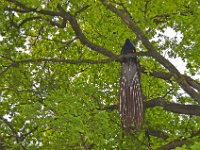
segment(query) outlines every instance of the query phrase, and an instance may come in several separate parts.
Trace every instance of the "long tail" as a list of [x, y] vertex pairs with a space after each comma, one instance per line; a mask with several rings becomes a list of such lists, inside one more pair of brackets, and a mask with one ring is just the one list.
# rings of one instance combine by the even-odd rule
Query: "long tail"
[[138, 73], [137, 64], [133, 59], [129, 59], [121, 63], [122, 64], [121, 68], [121, 72], [120, 91], [120, 116], [121, 114], [123, 128], [128, 130], [131, 129], [136, 130], [136, 131], [140, 129], [142, 125], [143, 119], [143, 102], [141, 89], [139, 71]]

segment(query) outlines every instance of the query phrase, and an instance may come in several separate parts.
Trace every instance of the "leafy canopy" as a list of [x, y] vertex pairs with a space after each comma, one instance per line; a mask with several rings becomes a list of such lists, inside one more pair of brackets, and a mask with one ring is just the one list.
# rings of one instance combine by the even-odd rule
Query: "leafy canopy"
[[[83, 0], [79, 1], [53, 0], [1, 0], [0, 5], [0, 89], [0, 149], [138, 149], [191, 149], [199, 148], [200, 128], [200, 105], [200, 81], [192, 79], [194, 75], [199, 75], [200, 61], [199, 55], [200, 51], [200, 26], [199, 22], [200, 18], [199, 0], [165, 0], [142, 0], [127, 1], [121, 0], [105, 1]], [[119, 56], [122, 45], [126, 38], [130, 38], [136, 46], [141, 66], [141, 81], [144, 98], [145, 112], [145, 119], [142, 130], [136, 133], [123, 131], [118, 110], [118, 101], [120, 70]], [[167, 59], [179, 57], [186, 65], [185, 73], [181, 74], [177, 68]], [[168, 29], [176, 33], [175, 37], [170, 38], [163, 33]]]

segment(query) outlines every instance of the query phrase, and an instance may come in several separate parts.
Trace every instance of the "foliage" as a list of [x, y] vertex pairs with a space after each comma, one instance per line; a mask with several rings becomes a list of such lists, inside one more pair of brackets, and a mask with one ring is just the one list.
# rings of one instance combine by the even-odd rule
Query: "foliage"
[[[127, 1], [121, 0], [105, 1], [83, 0], [79, 1], [53, 0], [1, 0], [0, 5], [0, 89], [0, 149], [135, 149], [139, 150], [152, 149], [195, 149], [199, 148], [200, 128], [200, 105], [200, 85], [199, 80], [195, 80], [191, 77], [199, 74], [200, 62], [199, 54], [200, 50], [200, 36], [199, 32], [200, 28], [199, 1], [195, 0], [170, 0], [166, 1], [160, 0], [142, 0]], [[130, 38], [136, 46], [141, 66], [141, 77], [145, 108], [145, 119], [143, 127], [140, 132], [126, 132], [121, 127], [120, 117], [117, 109], [119, 88], [120, 70], [120, 50], [126, 38]], [[186, 64], [185, 74], [181, 74], [165, 56], [169, 58], [181, 58]], [[164, 34], [167, 28], [179, 34], [172, 38]]]

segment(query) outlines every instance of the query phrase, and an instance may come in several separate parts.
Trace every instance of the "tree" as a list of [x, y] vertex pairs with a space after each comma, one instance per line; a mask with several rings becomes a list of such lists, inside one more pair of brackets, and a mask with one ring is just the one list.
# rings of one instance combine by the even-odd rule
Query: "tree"
[[[86, 0], [77, 1], [55, 0], [1, 0], [0, 13], [1, 20], [0, 27], [1, 38], [0, 51], [0, 85], [1, 93], [0, 106], [1, 138], [0, 145], [1, 149], [128, 149], [158, 149], [162, 150], [171, 149], [194, 149], [199, 146], [200, 130], [200, 105], [200, 85], [199, 80], [194, 80], [193, 76], [199, 73], [200, 62], [199, 55], [200, 51], [199, 46], [200, 30], [199, 1], [195, 0], [184, 1], [180, 0], [172, 0], [164, 1], [160, 0], [108, 1], [104, 0], [100, 1]], [[144, 97], [145, 117], [142, 130], [138, 132], [127, 132], [122, 129], [118, 108], [119, 97], [120, 59], [128, 56], [120, 55], [121, 48], [126, 38], [131, 39], [136, 47], [138, 56], [140, 60], [141, 83]], [[186, 69], [184, 75], [167, 59], [180, 57], [186, 64]], [[173, 29], [181, 39], [167, 37], [162, 33], [168, 28]], [[157, 34], [157, 40], [154, 39]]]

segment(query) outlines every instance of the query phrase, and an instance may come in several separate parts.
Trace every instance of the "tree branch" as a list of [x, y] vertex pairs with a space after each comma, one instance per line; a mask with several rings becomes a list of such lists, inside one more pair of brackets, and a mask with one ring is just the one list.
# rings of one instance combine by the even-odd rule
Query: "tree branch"
[[177, 147], [183, 146], [184, 145], [188, 145], [192, 143], [192, 141], [185, 139], [179, 139], [175, 140], [157, 149], [160, 150], [168, 150], [173, 149]]
[[189, 85], [196, 89], [200, 92], [200, 83], [196, 81], [190, 77], [185, 75], [183, 75], [183, 76]]
[[168, 143], [164, 145], [157, 149], [160, 150], [166, 150], [173, 149], [177, 147], [179, 147], [185, 145], [189, 145], [193, 143], [194, 142], [191, 138], [195, 137], [196, 136], [200, 136], [200, 130], [196, 132], [191, 134], [190, 137], [186, 138], [183, 137], [176, 139], [175, 140]]
[[[189, 115], [200, 116], [200, 106], [194, 105], [187, 105], [175, 103], [169, 102], [166, 100], [162, 98], [157, 98], [147, 101], [145, 101], [144, 104], [145, 109], [152, 108], [156, 106], [159, 106], [163, 108], [164, 110], [169, 111], [174, 113], [183, 114]], [[103, 108], [103, 110], [110, 111], [112, 111], [118, 109], [118, 106], [116, 105], [109, 105], [111, 106], [107, 106]]]
[[[170, 80], [173, 75], [171, 73], [167, 72], [163, 72], [156, 70], [152, 70], [149, 74], [149, 75], [154, 77], [163, 79], [164, 80]], [[146, 70], [144, 66], [140, 66], [139, 71], [145, 74], [148, 74], [144, 71]]]
[[142, 31], [136, 24], [132, 19], [129, 12], [128, 14], [126, 10], [124, 10], [115, 8], [113, 5], [109, 4], [108, 4], [106, 0], [102, 0], [102, 4], [111, 11], [121, 18], [122, 21], [135, 33], [138, 39], [142, 41], [143, 45], [149, 50], [151, 51], [155, 51], [155, 49], [151, 43], [150, 43], [148, 39]]
[[[10, 65], [5, 66], [5, 69], [0, 72], [0, 76], [1, 76], [5, 73], [12, 67], [19, 67], [20, 64], [27, 63], [36, 63], [43, 62], [60, 63], [77, 64], [104, 64], [109, 63], [114, 61], [119, 62], [124, 58], [128, 58], [133, 57], [137, 55], [141, 56], [146, 55], [148, 55], [148, 53], [144, 52], [139, 52], [136, 54], [120, 55], [116, 55], [116, 57], [112, 57], [112, 58], [98, 60], [86, 59], [73, 60], [67, 59], [48, 58], [29, 59], [26, 59], [17, 61], [11, 60], [12, 61]], [[2, 57], [1, 55], [0, 57]]]
[[144, 103], [146, 109], [147, 108], [151, 108], [157, 106], [161, 106], [164, 110], [169, 111], [174, 113], [183, 114], [191, 115], [200, 116], [200, 106], [194, 105], [186, 105], [175, 103], [169, 102], [166, 100], [162, 98], [157, 98], [147, 101]]
[[114, 52], [111, 52], [108, 50], [93, 43], [91, 43], [83, 33], [76, 19], [73, 15], [68, 12], [66, 12], [59, 4], [58, 7], [59, 11], [60, 9], [60, 14], [61, 12], [64, 16], [62, 17], [66, 17], [70, 23], [70, 24], [74, 31], [76, 35], [79, 39], [82, 44], [85, 45], [91, 49], [100, 53], [106, 56], [111, 57], [116, 57], [116, 54], [112, 53]]
[[[163, 72], [156, 70], [152, 70], [149, 74], [151, 76], [165, 80], [170, 80], [173, 76], [173, 74], [169, 72]], [[182, 79], [183, 77], [185, 81], [186, 79], [186, 81], [190, 86], [199, 91], [200, 91], [200, 83], [197, 81], [186, 75], [181, 75]], [[147, 74], [145, 71], [145, 67], [144, 66], [140, 66], [140, 72], [145, 73], [143, 74]]]
[[36, 8], [30, 8], [25, 5], [22, 3], [16, 0], [7, 0], [7, 1], [12, 3], [21, 8], [24, 10], [26, 10], [28, 12], [29, 11], [30, 12], [36, 10]]
[[169, 136], [165, 133], [164, 132], [153, 129], [148, 129], [147, 134], [148, 134], [155, 137], [161, 138], [165, 140], [169, 138]]

